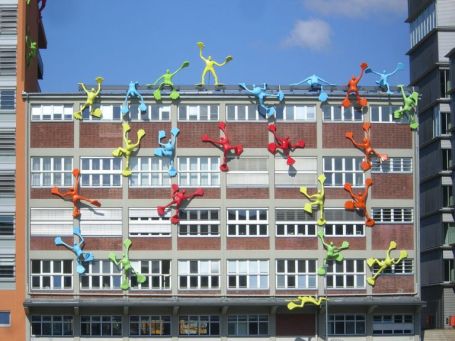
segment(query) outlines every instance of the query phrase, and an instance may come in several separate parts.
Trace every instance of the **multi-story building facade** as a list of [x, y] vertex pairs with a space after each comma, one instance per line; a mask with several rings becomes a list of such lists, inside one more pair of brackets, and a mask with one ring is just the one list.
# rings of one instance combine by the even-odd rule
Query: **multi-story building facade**
[[[65, 336], [76, 339], [162, 336], [174, 340], [190, 336], [214, 340], [287, 340], [326, 339], [326, 326], [332, 339], [378, 340], [385, 335], [394, 335], [394, 340], [420, 339], [420, 301], [418, 210], [418, 152], [416, 136], [407, 123], [393, 121], [393, 111], [402, 103], [399, 95], [383, 96], [374, 88], [364, 89], [370, 105], [362, 111], [340, 108], [342, 92], [330, 92], [330, 103], [321, 106], [316, 97], [301, 90], [285, 88], [285, 105], [277, 109], [277, 134], [305, 140], [305, 148], [295, 150], [291, 155], [296, 161], [292, 168], [278, 152], [274, 157], [266, 148], [274, 139], [247, 93], [231, 86], [219, 91], [182, 88], [180, 101], [156, 103], [150, 93], [144, 90], [148, 111], [139, 114], [137, 105], [130, 105], [130, 114], [125, 117], [132, 127], [129, 137], [135, 143], [137, 130], [143, 128], [146, 134], [131, 161], [132, 173], [128, 179], [121, 174], [125, 160], [112, 156], [112, 151], [122, 145], [122, 116], [120, 108], [126, 90], [103, 89], [101, 99], [102, 119], [95, 119], [85, 112], [83, 121], [73, 120], [72, 114], [86, 101], [81, 93], [65, 94], [27, 93], [27, 207], [27, 284], [25, 306], [28, 316], [28, 338], [54, 339]], [[317, 213], [310, 215], [303, 209], [308, 200], [298, 191], [302, 185], [315, 192], [319, 174], [325, 174], [325, 236], [337, 246], [347, 240], [350, 249], [342, 251], [344, 259], [336, 264], [329, 262], [326, 277], [317, 275], [327, 253], [318, 238]], [[80, 221], [72, 218], [72, 204], [51, 194], [51, 187], [68, 188], [73, 184], [72, 168], [79, 168], [81, 173], [81, 194], [100, 201], [101, 208], [82, 206]], [[200, 187], [204, 189], [204, 196], [195, 198], [181, 211], [179, 225], [171, 224], [168, 216], [160, 217], [156, 208], [170, 201], [172, 183], [191, 192]], [[364, 155], [344, 135], [350, 130], [359, 142], [363, 137], [362, 122], [371, 122], [372, 146], [390, 158], [381, 164], [375, 159], [372, 170], [364, 172], [360, 167]], [[222, 151], [200, 140], [204, 133], [214, 138], [220, 136], [218, 122], [226, 122], [231, 144], [243, 144], [243, 155], [229, 161], [229, 172], [221, 172]], [[343, 187], [348, 181], [356, 191], [362, 191], [366, 178], [374, 180], [366, 203], [377, 224], [372, 228], [365, 226], [365, 217], [343, 209], [350, 197]], [[169, 137], [171, 128], [179, 128], [175, 160], [178, 176], [169, 179], [166, 161], [153, 156], [158, 143], [158, 132], [163, 129]], [[110, 252], [121, 254], [123, 240], [132, 240], [129, 256], [134, 268], [147, 278], [141, 285], [133, 275], [128, 290], [121, 290], [122, 273], [109, 259]], [[74, 227], [79, 227], [85, 239], [85, 251], [93, 253], [95, 260], [87, 265], [85, 274], [78, 274], [72, 251], [53, 243], [57, 235], [71, 245]], [[400, 250], [407, 250], [408, 258], [379, 276], [374, 287], [367, 284], [367, 278], [373, 275], [366, 262], [369, 257], [384, 259], [391, 240], [399, 246], [391, 255], [396, 258]], [[328, 306], [305, 305], [303, 309], [287, 310], [287, 300], [306, 295], [329, 297]]]
[[408, 52], [410, 60], [410, 84], [417, 87], [422, 96], [419, 105], [420, 126], [419, 131], [420, 159], [420, 201], [421, 211], [420, 224], [421, 228], [422, 298], [426, 303], [423, 314], [425, 328], [438, 328], [449, 327], [450, 317], [455, 315], [455, 295], [453, 290], [454, 278], [447, 277], [446, 270], [452, 268], [454, 263], [453, 244], [455, 240], [455, 227], [453, 213], [452, 164], [451, 123], [449, 100], [449, 61], [446, 55], [455, 45], [455, 2], [450, 0], [408, 0], [409, 15], [407, 21], [410, 25], [410, 36], [411, 48]]

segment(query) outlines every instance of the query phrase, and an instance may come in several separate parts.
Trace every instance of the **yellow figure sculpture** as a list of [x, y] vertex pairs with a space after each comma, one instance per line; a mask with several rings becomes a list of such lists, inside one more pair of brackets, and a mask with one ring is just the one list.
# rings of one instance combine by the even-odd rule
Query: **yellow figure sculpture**
[[217, 75], [214, 69], [214, 66], [218, 66], [220, 67], [231, 61], [233, 59], [231, 55], [228, 55], [223, 63], [219, 63], [213, 60], [211, 56], [208, 56], [206, 59], [202, 54], [202, 50], [203, 50], [205, 46], [203, 42], [198, 42], [197, 44], [200, 50], [200, 57], [205, 63], [205, 67], [203, 71], [201, 79], [201, 83], [197, 85], [201, 86], [205, 84], [205, 77], [208, 71], [209, 72], [210, 72], [214, 78], [214, 85], [216, 86], [220, 86], [223, 85], [219, 83]]
[[398, 259], [392, 258], [390, 255], [391, 251], [397, 248], [397, 245], [395, 241], [391, 241], [388, 249], [386, 253], [386, 257], [383, 261], [376, 258], [369, 258], [367, 261], [368, 266], [372, 269], [374, 265], [378, 265], [379, 267], [378, 271], [371, 277], [367, 277], [367, 282], [372, 286], [374, 286], [377, 278], [384, 270], [390, 267], [399, 263], [404, 259], [407, 258], [408, 254], [406, 250], [401, 250]]
[[288, 304], [287, 305], [288, 310], [292, 310], [296, 308], [303, 308], [306, 303], [314, 304], [315, 305], [320, 306], [320, 305], [323, 301], [327, 301], [327, 298], [323, 297], [315, 298], [317, 297], [309, 296], [298, 296], [296, 299], [290, 300]]
[[122, 174], [127, 177], [132, 174], [131, 168], [130, 170], [129, 165], [130, 158], [132, 154], [139, 145], [142, 139], [145, 135], [144, 129], [139, 129], [137, 132], [137, 141], [134, 145], [128, 137], [128, 133], [131, 129], [130, 125], [126, 122], [122, 123], [123, 135], [124, 147], [120, 147], [113, 151], [112, 154], [113, 156], [118, 157], [124, 156], [126, 160], [124, 170], [123, 168]]
[[[80, 109], [78, 112], [73, 113], [73, 116], [75, 119], [82, 120], [82, 113], [85, 108], [90, 107], [92, 106], [96, 98], [99, 94], [101, 90], [101, 85], [105, 78], [101, 77], [97, 77], [96, 80], [98, 87], [96, 91], [94, 87], [89, 90], [87, 90], [84, 83], [78, 83], [82, 88], [86, 94], [87, 96], [86, 102], [84, 104]], [[102, 114], [101, 109], [98, 108], [94, 109], [92, 108], [90, 113], [91, 115], [99, 118]]]
[[324, 215], [324, 202], [325, 198], [324, 183], [326, 179], [325, 174], [318, 175], [318, 181], [320, 185], [320, 189], [315, 194], [309, 195], [307, 191], [307, 187], [304, 186], [300, 187], [300, 192], [306, 196], [311, 202], [304, 205], [304, 210], [309, 213], [312, 214], [314, 206], [319, 209], [320, 215], [316, 223], [321, 226], [325, 224], [326, 222]]

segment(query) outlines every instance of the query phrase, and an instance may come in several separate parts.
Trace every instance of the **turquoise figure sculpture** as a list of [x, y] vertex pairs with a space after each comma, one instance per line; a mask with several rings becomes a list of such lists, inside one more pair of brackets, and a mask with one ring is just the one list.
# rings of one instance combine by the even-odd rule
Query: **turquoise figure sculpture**
[[326, 250], [326, 257], [324, 257], [323, 264], [318, 270], [318, 275], [322, 276], [326, 275], [327, 261], [333, 260], [339, 262], [343, 261], [344, 257], [341, 252], [342, 251], [349, 248], [349, 242], [345, 241], [342, 242], [341, 246], [335, 247], [332, 241], [328, 243], [324, 240], [325, 235], [322, 229], [318, 231], [318, 237], [320, 238], [323, 245]]
[[320, 102], [324, 102], [328, 100], [328, 96], [327, 92], [324, 91], [323, 86], [326, 85], [332, 86], [335, 84], [332, 84], [326, 81], [320, 77], [314, 74], [297, 83], [291, 84], [291, 86], [297, 86], [302, 84], [305, 83], [309, 86], [311, 91], [319, 91], [319, 97], [318, 97]]
[[245, 83], [239, 83], [239, 86], [243, 89], [254, 95], [258, 101], [258, 112], [266, 118], [274, 117], [276, 113], [276, 107], [267, 105], [266, 106], [265, 101], [268, 97], [275, 98], [280, 102], [282, 102], [284, 98], [284, 93], [280, 90], [275, 94], [267, 93], [267, 84], [264, 83], [262, 87], [254, 85], [250, 90]]
[[83, 248], [85, 240], [81, 234], [80, 227], [74, 227], [73, 230], [73, 234], [79, 238], [79, 242], [77, 242], [72, 245], [65, 243], [60, 236], [56, 237], [55, 238], [54, 242], [56, 246], [63, 246], [67, 248], [73, 252], [76, 256], [76, 261], [77, 265], [76, 269], [79, 274], [83, 274], [86, 270], [84, 264], [93, 261], [94, 257], [92, 253], [83, 251]]
[[139, 109], [141, 112], [145, 112], [147, 109], [147, 107], [144, 101], [143, 97], [138, 91], [138, 89], [139, 83], [137, 82], [130, 81], [128, 88], [123, 105], [121, 107], [121, 111], [122, 115], [125, 115], [129, 113], [128, 99], [131, 98], [139, 98], [140, 102]]
[[184, 61], [180, 67], [175, 71], [172, 74], [168, 68], [165, 73], [158, 78], [153, 84], [149, 84], [147, 85], [150, 89], [154, 88], [157, 83], [161, 80], [161, 82], [158, 86], [158, 88], [152, 93], [156, 101], [160, 101], [162, 99], [161, 90], [164, 88], [169, 88], [171, 91], [170, 95], [169, 95], [172, 100], [177, 100], [180, 96], [179, 92], [175, 88], [172, 80], [175, 75], [182, 69], [189, 66], [190, 63], [188, 61]]
[[394, 119], [401, 119], [405, 114], [409, 121], [411, 129], [417, 129], [419, 125], [417, 120], [416, 109], [419, 99], [420, 95], [418, 92], [414, 91], [407, 97], [403, 85], [397, 85], [401, 90], [402, 95], [403, 99], [403, 106], [398, 110], [394, 111]]
[[388, 78], [404, 68], [404, 67], [403, 63], [398, 63], [395, 69], [395, 70], [390, 73], [387, 73], [384, 69], [382, 73], [374, 71], [369, 66], [365, 71], [365, 73], [372, 73], [378, 75], [380, 78], [376, 82], [381, 90], [385, 92], [390, 95], [394, 93], [390, 90], [389, 82], [388, 84]]
[[170, 177], [176, 176], [177, 172], [174, 166], [174, 160], [176, 144], [177, 138], [179, 134], [180, 130], [177, 128], [171, 128], [171, 138], [165, 143], [160, 141], [166, 137], [166, 132], [163, 130], [159, 131], [158, 136], [158, 142], [161, 147], [154, 149], [154, 155], [160, 157], [165, 157], [169, 158], [169, 168], [168, 172]]
[[122, 290], [127, 290], [130, 286], [128, 278], [129, 274], [131, 274], [136, 277], [137, 283], [141, 284], [146, 281], [146, 277], [134, 269], [129, 258], [129, 250], [133, 242], [129, 239], [126, 239], [123, 244], [124, 248], [124, 251], [121, 258], [117, 259], [115, 253], [110, 253], [109, 258], [115, 265], [121, 269], [122, 273], [122, 281], [120, 286]]

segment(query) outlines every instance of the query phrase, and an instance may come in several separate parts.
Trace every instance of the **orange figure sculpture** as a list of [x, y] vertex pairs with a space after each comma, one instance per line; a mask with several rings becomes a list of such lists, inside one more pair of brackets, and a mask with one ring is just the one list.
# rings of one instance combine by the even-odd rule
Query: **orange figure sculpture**
[[297, 148], [304, 148], [306, 143], [302, 140], [298, 140], [296, 144], [291, 144], [289, 136], [281, 137], [276, 134], [276, 124], [269, 124], [268, 129], [274, 136], [276, 142], [269, 143], [268, 148], [269, 152], [276, 155], [277, 149], [282, 149], [283, 153], [287, 158], [287, 165], [292, 166], [296, 161], [289, 155], [291, 151], [293, 151]]
[[175, 214], [171, 218], [171, 224], [178, 224], [180, 220], [179, 217], [179, 210], [181, 206], [185, 200], [190, 200], [195, 197], [204, 195], [204, 191], [202, 188], [198, 188], [195, 192], [189, 195], [186, 195], [186, 190], [184, 189], [180, 190], [178, 184], [172, 184], [172, 201], [168, 204], [164, 206], [158, 206], [157, 209], [159, 215], [162, 216], [165, 214], [165, 209], [170, 206], [175, 204]]
[[89, 199], [79, 194], [79, 187], [80, 169], [73, 169], [72, 173], [75, 179], [74, 187], [65, 192], [60, 192], [58, 188], [54, 186], [51, 190], [51, 193], [65, 199], [65, 197], [70, 197], [74, 207], [73, 210], [73, 217], [76, 218], [80, 217], [81, 213], [80, 212], [79, 205], [80, 201], [85, 201], [97, 207], [101, 207], [101, 203], [96, 200]]
[[363, 192], [358, 192], [356, 195], [352, 190], [352, 186], [349, 182], [344, 184], [344, 189], [350, 193], [352, 200], [345, 201], [345, 209], [350, 210], [354, 210], [356, 209], [362, 212], [366, 219], [365, 224], [370, 227], [374, 227], [375, 223], [374, 219], [369, 215], [366, 205], [366, 201], [368, 196], [369, 187], [373, 186], [373, 182], [371, 178], [365, 179], [365, 188]]
[[349, 139], [355, 146], [363, 151], [365, 155], [365, 157], [361, 164], [361, 168], [365, 171], [369, 170], [371, 168], [372, 164], [370, 156], [377, 156], [380, 160], [380, 162], [385, 161], [389, 158], [387, 154], [381, 154], [375, 151], [371, 146], [370, 130], [371, 126], [370, 122], [365, 122], [362, 127], [364, 133], [364, 137], [362, 142], [358, 143], [354, 141], [352, 132], [346, 132], [345, 137]]
[[350, 95], [354, 93], [359, 106], [362, 107], [366, 106], [368, 102], [366, 98], [362, 97], [359, 95], [358, 84], [362, 77], [364, 73], [365, 69], [369, 68], [367, 63], [363, 63], [359, 66], [361, 67], [361, 71], [358, 77], [352, 76], [351, 80], [349, 80], [348, 85], [348, 89], [345, 97], [342, 103], [343, 107], [347, 109], [350, 105], [351, 107], [351, 102], [349, 98]]
[[223, 150], [224, 156], [223, 162], [220, 166], [221, 171], [225, 172], [229, 170], [227, 163], [227, 159], [230, 152], [233, 151], [236, 156], [240, 156], [243, 151], [243, 144], [235, 145], [231, 145], [228, 137], [226, 131], [226, 122], [219, 122], [218, 127], [223, 132], [224, 136], [217, 141], [209, 138], [207, 134], [205, 134], [200, 138], [204, 142], [209, 142], [213, 144], [217, 145]]

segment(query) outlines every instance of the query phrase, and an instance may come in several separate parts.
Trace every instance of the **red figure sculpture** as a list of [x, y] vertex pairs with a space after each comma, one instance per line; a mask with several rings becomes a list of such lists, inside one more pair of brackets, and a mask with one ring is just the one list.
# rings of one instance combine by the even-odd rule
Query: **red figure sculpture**
[[60, 192], [58, 188], [54, 186], [51, 190], [51, 193], [65, 199], [65, 197], [70, 197], [74, 207], [73, 210], [73, 217], [76, 218], [80, 217], [81, 213], [80, 212], [79, 205], [80, 201], [85, 201], [97, 207], [101, 207], [101, 203], [96, 200], [89, 199], [79, 194], [79, 187], [80, 169], [73, 169], [72, 173], [75, 179], [74, 187], [65, 192]]
[[353, 92], [356, 96], [356, 99], [360, 107], [363, 107], [367, 105], [367, 99], [359, 95], [358, 84], [362, 77], [364, 73], [365, 69], [369, 68], [367, 63], [363, 63], [359, 66], [361, 67], [361, 71], [359, 76], [358, 77], [352, 76], [351, 80], [349, 80], [348, 85], [348, 89], [345, 97], [342, 103], [343, 107], [347, 108], [351, 105], [351, 101], [350, 101], [349, 97]]
[[365, 171], [369, 170], [371, 168], [372, 164], [370, 157], [376, 155], [380, 160], [380, 162], [385, 161], [389, 158], [387, 154], [381, 154], [375, 151], [371, 146], [370, 130], [371, 126], [370, 122], [365, 122], [362, 127], [364, 133], [364, 137], [361, 143], [358, 143], [354, 141], [352, 132], [346, 132], [345, 137], [349, 139], [355, 146], [363, 151], [365, 155], [365, 157], [361, 164], [361, 168]]
[[224, 156], [223, 162], [220, 166], [221, 171], [225, 172], [229, 170], [227, 163], [227, 159], [230, 152], [233, 151], [236, 156], [240, 156], [243, 151], [243, 144], [235, 145], [231, 145], [226, 130], [226, 122], [219, 122], [218, 127], [222, 131], [224, 136], [220, 137], [219, 141], [214, 140], [209, 138], [207, 134], [205, 134], [200, 138], [204, 142], [209, 142], [215, 145], [217, 145], [223, 150]]
[[373, 186], [373, 182], [371, 178], [365, 179], [365, 188], [363, 192], [358, 192], [356, 195], [352, 190], [352, 186], [349, 182], [344, 184], [344, 189], [350, 193], [352, 200], [345, 201], [345, 209], [350, 210], [354, 210], [356, 209], [362, 212], [366, 219], [365, 224], [370, 227], [374, 227], [375, 223], [374, 219], [369, 215], [366, 205], [366, 201], [368, 196], [369, 187]]
[[284, 137], [281, 137], [276, 134], [276, 124], [269, 124], [268, 129], [274, 136], [276, 142], [269, 143], [268, 148], [269, 152], [276, 155], [277, 149], [282, 149], [283, 153], [287, 158], [287, 165], [292, 166], [296, 161], [289, 155], [291, 151], [293, 151], [297, 148], [304, 148], [306, 143], [302, 140], [298, 140], [296, 144], [293, 145], [290, 141], [290, 139], [288, 136]]
[[181, 206], [185, 200], [190, 200], [195, 197], [204, 195], [204, 191], [202, 188], [198, 188], [193, 194], [187, 195], [185, 189], [180, 190], [178, 184], [172, 184], [172, 201], [168, 204], [164, 206], [158, 206], [157, 209], [159, 215], [162, 216], [165, 214], [165, 209], [170, 206], [175, 204], [175, 214], [171, 218], [171, 224], [178, 224], [180, 220], [179, 217], [179, 210]]

